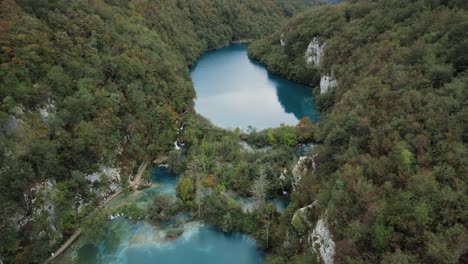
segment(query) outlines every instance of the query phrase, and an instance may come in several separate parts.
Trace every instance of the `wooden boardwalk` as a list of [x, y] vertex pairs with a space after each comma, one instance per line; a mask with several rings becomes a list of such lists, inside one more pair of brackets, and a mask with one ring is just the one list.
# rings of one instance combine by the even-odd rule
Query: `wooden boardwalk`
[[[46, 264], [51, 262], [52, 261], [58, 256], [65, 251], [66, 248], [78, 238], [82, 231], [79, 227], [68, 240], [54, 253], [47, 259], [46, 259], [44, 263]], [[150, 162], [150, 158], [146, 158], [139, 168], [137, 173], [135, 176], [134, 180], [130, 183], [129, 188], [132, 189], [138, 186], [139, 183], [143, 174]], [[95, 212], [95, 211], [103, 208], [104, 207], [111, 201], [122, 193], [124, 191], [121, 189], [111, 195], [98, 206], [91, 214]]]

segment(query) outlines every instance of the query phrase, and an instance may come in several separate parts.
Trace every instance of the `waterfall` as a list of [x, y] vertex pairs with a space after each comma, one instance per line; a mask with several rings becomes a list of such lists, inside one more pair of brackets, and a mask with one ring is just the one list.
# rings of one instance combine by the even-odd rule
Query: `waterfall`
[[182, 124], [177, 131], [176, 136], [176, 141], [174, 143], [174, 147], [176, 150], [180, 150], [185, 144], [180, 142], [180, 136], [184, 129], [184, 123], [182, 123]]

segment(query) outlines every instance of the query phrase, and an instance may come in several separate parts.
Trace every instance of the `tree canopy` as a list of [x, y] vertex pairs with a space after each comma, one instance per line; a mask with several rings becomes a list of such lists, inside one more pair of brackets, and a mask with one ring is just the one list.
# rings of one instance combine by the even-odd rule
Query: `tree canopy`
[[[172, 149], [182, 114], [191, 111], [195, 94], [189, 75], [189, 67], [202, 52], [225, 45], [231, 42], [249, 40], [261, 37], [278, 27], [289, 17], [316, 1], [249, 0], [245, 1], [215, 0], [146, 0], [140, 1], [110, 0], [16, 0], [3, 0], [0, 4], [0, 201], [2, 205], [0, 223], [0, 262], [34, 263], [42, 261], [82, 220], [82, 214], [78, 213], [79, 200], [92, 203], [97, 202], [86, 176], [99, 170], [102, 165], [121, 168], [121, 184], [125, 186], [128, 176], [135, 172], [143, 159], [155, 157]], [[46, 211], [40, 210], [40, 217], [28, 200], [35, 186], [46, 181], [54, 182], [60, 187], [61, 196], [53, 204], [58, 209], [53, 218]], [[45, 237], [39, 233], [44, 230], [49, 233], [51, 227], [58, 228], [59, 237]]]
[[[270, 70], [314, 87], [317, 104], [323, 113], [322, 120], [315, 128], [315, 139], [321, 143], [317, 148], [317, 170], [314, 178], [307, 181], [317, 191], [307, 194], [316, 198], [323, 212], [327, 212], [336, 241], [336, 261], [354, 263], [461, 263], [467, 260], [466, 242], [468, 235], [468, 188], [468, 146], [468, 88], [467, 26], [468, 16], [466, 1], [352, 1], [339, 5], [313, 8], [295, 17], [281, 29], [269, 36], [250, 45], [249, 55], [266, 64]], [[324, 46], [324, 55], [320, 65], [307, 65], [304, 56], [308, 46], [315, 37]], [[338, 79], [337, 86], [326, 93], [320, 94], [319, 81], [321, 76], [332, 74]], [[280, 37], [286, 43], [283, 47], [280, 42]]]

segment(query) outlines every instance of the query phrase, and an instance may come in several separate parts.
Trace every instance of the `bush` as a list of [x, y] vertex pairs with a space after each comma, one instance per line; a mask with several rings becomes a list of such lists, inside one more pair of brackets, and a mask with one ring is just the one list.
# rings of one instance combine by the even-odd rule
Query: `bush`
[[193, 200], [194, 198], [195, 193], [195, 189], [193, 181], [190, 177], [182, 177], [179, 181], [177, 185], [176, 192], [177, 190], [177, 195], [181, 200], [186, 201]]

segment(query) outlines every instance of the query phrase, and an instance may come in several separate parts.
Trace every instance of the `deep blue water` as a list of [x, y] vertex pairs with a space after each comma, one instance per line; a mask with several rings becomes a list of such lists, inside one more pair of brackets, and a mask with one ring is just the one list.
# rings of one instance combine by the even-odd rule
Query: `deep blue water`
[[264, 66], [249, 59], [247, 55], [247, 44], [238, 44], [207, 52], [200, 58], [191, 70], [191, 74], [197, 95], [195, 102], [195, 108], [198, 113], [211, 120], [216, 125], [227, 128], [239, 127], [244, 129], [250, 126], [260, 129], [278, 126], [282, 123], [294, 126], [302, 117], [309, 117], [313, 123], [319, 118], [312, 95], [312, 89], [310, 88], [269, 73]]

